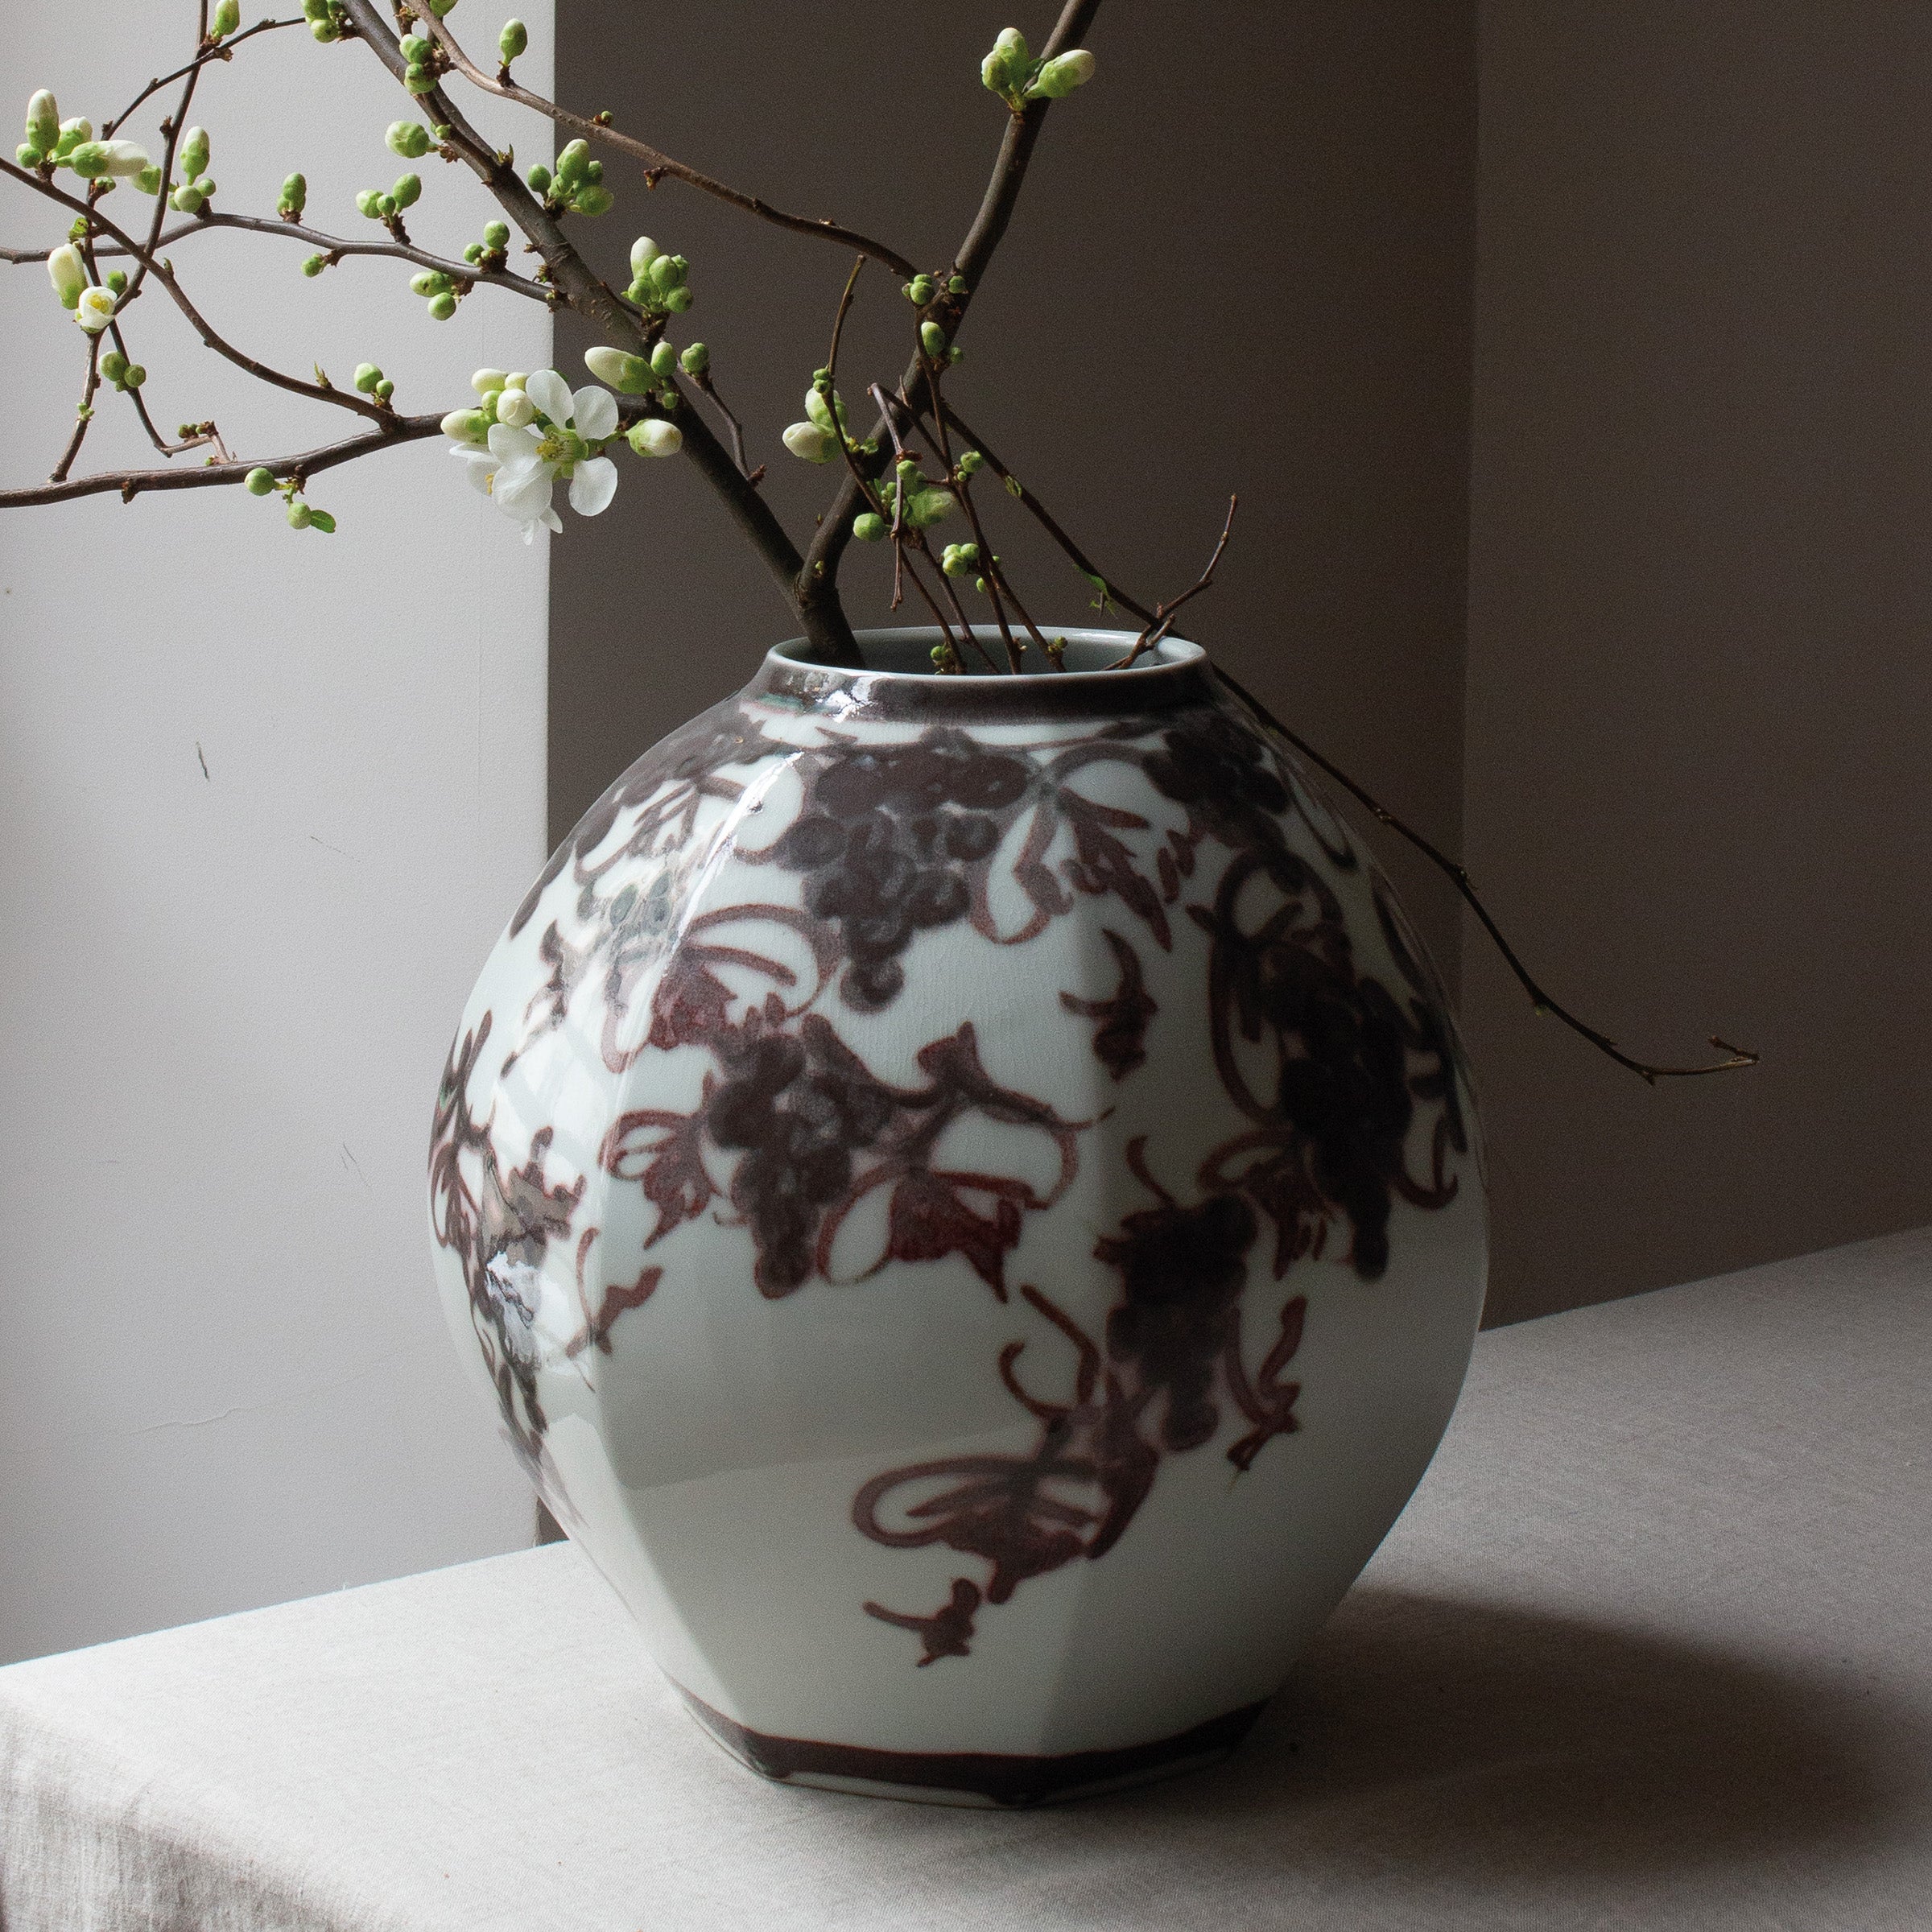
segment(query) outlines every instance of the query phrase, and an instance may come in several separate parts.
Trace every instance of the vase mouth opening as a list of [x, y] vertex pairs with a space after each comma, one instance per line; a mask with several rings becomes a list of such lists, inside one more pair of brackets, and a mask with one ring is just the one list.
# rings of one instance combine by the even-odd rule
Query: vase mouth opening
[[[997, 669], [988, 669], [975, 654], [969, 667], [956, 673], [939, 673], [930, 654], [945, 637], [937, 625], [855, 630], [852, 634], [865, 661], [861, 667], [826, 663], [807, 638], [794, 638], [772, 648], [770, 657], [782, 664], [810, 668], [823, 675], [935, 683], [950, 688], [1011, 686], [1017, 675], [1005, 668], [1005, 646], [997, 625], [976, 624], [971, 631], [974, 642], [985, 650]], [[1135, 678], [1201, 663], [1206, 654], [1199, 645], [1172, 636], [1162, 638], [1129, 667], [1113, 669], [1131, 652], [1140, 632], [1114, 629], [1042, 627], [1043, 636], [1066, 641], [1060, 671], [1042, 661], [1039, 647], [1027, 640], [1019, 678], [1046, 679], [1059, 687]]]

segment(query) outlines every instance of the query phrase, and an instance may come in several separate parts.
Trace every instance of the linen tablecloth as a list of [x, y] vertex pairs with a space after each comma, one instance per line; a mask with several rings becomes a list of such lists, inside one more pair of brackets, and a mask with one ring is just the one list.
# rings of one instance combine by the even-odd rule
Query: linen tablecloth
[[1926, 1230], [1538, 1321], [1485, 1335], [1451, 1435], [1411, 1508], [1246, 1746], [1226, 1765], [1186, 1780], [1059, 1810], [956, 1811], [762, 1784], [727, 1760], [679, 1708], [601, 1582], [569, 1546], [545, 1548], [0, 1670], [0, 1926], [6, 1932], [887, 1932], [940, 1928], [1340, 1929], [1674, 1927], [1926, 1932], [1932, 1914], [1932, 1237]]

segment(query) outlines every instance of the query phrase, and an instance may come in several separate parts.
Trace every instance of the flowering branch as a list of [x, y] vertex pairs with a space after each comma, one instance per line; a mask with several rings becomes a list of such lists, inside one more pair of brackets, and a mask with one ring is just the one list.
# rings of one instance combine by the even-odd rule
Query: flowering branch
[[877, 258], [904, 277], [917, 272], [910, 262], [886, 245], [830, 220], [794, 215], [705, 175], [641, 140], [618, 131], [605, 117], [584, 117], [510, 80], [508, 60], [494, 78], [477, 66], [460, 45], [444, 20], [432, 15], [421, 24], [447, 57], [449, 67], [481, 90], [536, 112], [584, 139], [621, 154], [642, 165], [650, 186], [659, 178], [674, 179], [788, 231], [812, 236]]

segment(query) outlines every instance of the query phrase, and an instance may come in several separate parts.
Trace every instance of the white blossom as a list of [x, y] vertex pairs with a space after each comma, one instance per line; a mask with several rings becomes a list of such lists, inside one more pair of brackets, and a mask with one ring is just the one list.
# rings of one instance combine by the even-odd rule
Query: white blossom
[[80, 327], [89, 334], [97, 334], [108, 327], [114, 316], [118, 299], [111, 290], [98, 285], [91, 285], [83, 289], [79, 296], [75, 312], [75, 319]]
[[460, 443], [450, 452], [464, 461], [471, 481], [520, 526], [527, 543], [539, 525], [559, 531], [562, 523], [551, 502], [554, 484], [559, 475], [567, 479], [570, 505], [580, 515], [596, 515], [609, 506], [617, 481], [616, 465], [599, 452], [620, 427], [616, 401], [608, 390], [589, 386], [573, 394], [555, 370], [540, 370], [529, 376], [522, 392], [532, 407], [534, 419], [518, 424], [501, 420], [503, 402], [498, 399], [499, 420], [489, 427], [485, 448]]

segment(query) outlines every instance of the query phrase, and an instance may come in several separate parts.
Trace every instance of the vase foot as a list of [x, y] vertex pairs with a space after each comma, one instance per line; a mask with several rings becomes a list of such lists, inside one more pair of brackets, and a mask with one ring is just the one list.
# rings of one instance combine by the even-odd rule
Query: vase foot
[[1203, 1769], [1226, 1758], [1238, 1746], [1265, 1707], [1259, 1703], [1224, 1714], [1174, 1736], [1141, 1744], [1051, 1756], [972, 1752], [899, 1752], [766, 1734], [747, 1728], [677, 1686], [693, 1715], [729, 1752], [753, 1771], [773, 1781], [854, 1794], [960, 1806], [1022, 1808], [1101, 1795]]

